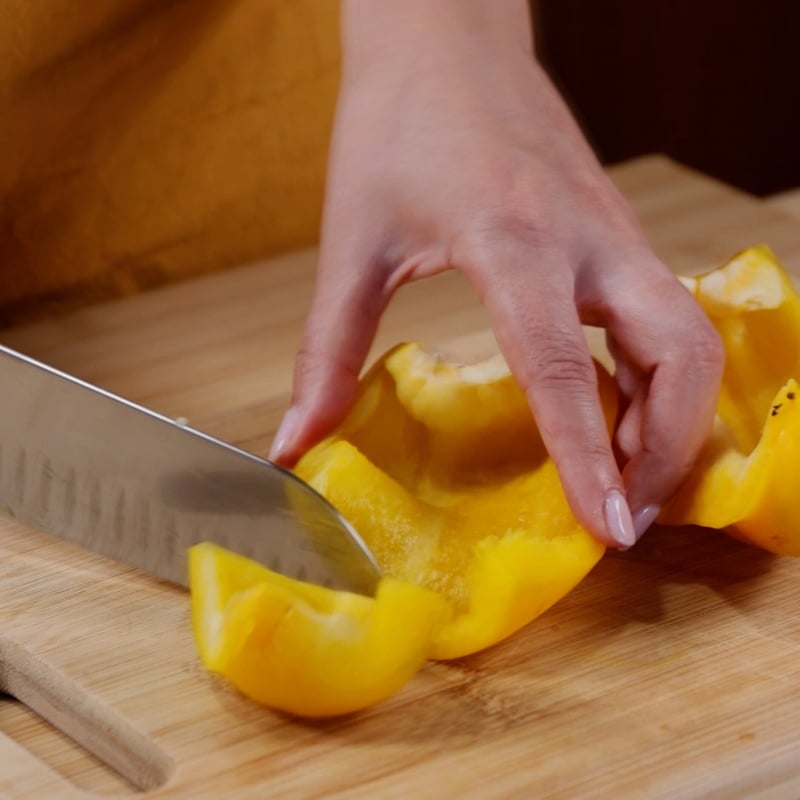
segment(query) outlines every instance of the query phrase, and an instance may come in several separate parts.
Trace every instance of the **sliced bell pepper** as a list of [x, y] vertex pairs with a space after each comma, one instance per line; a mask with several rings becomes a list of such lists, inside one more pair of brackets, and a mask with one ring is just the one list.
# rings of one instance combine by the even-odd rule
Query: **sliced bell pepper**
[[[462, 368], [437, 359], [412, 344], [393, 349], [367, 373], [352, 411], [334, 434], [313, 448], [298, 464], [297, 473], [331, 500], [357, 528], [386, 572], [374, 600], [296, 582], [206, 544], [192, 550], [191, 561], [195, 629], [204, 664], [229, 678], [244, 693], [271, 706], [310, 716], [341, 713], [370, 705], [397, 689], [428, 658], [454, 658], [484, 648], [515, 632], [570, 590], [602, 556], [603, 550], [575, 520], [566, 503], [554, 465], [547, 456], [524, 397], [500, 359]], [[719, 330], [726, 349], [726, 364], [714, 431], [689, 479], [665, 508], [659, 520], [672, 525], [693, 523], [720, 528], [775, 552], [800, 555], [800, 502], [794, 484], [800, 461], [800, 297], [768, 249], [754, 247], [712, 273], [684, 281]], [[598, 386], [609, 426], [616, 415], [616, 388], [598, 365]]]
[[[375, 703], [407, 681], [427, 658], [455, 658], [494, 644], [529, 622], [575, 586], [602, 556], [603, 548], [576, 521], [567, 505], [555, 468], [545, 451], [524, 396], [500, 358], [464, 368], [441, 361], [415, 345], [403, 345], [386, 354], [366, 375], [354, 408], [337, 431], [306, 454], [296, 472], [335, 503], [367, 542], [385, 573], [374, 600], [294, 581], [210, 544], [197, 545], [190, 553], [194, 629], [205, 667], [224, 676], [248, 696], [270, 706], [306, 716], [323, 716], [355, 710]], [[598, 366], [598, 381], [610, 428], [616, 413], [616, 388], [607, 373]]]
[[436, 594], [414, 585], [389, 578], [381, 579], [375, 598], [337, 591], [286, 578], [246, 558], [207, 542], [190, 548], [189, 563], [193, 605], [193, 624], [200, 655], [205, 667], [224, 676], [248, 697], [274, 708], [302, 716], [321, 717], [349, 713], [382, 700], [405, 684], [420, 668], [428, 655], [432, 634], [448, 611], [445, 602]]
[[[452, 607], [452, 618], [435, 636], [429, 656], [440, 660], [464, 656], [498, 642], [532, 620], [574, 587], [602, 556], [603, 549], [576, 520], [568, 507], [553, 461], [548, 457], [524, 396], [501, 358], [463, 367], [439, 359], [411, 343], [391, 350], [367, 375], [352, 412], [334, 435], [311, 450], [297, 465], [296, 472], [330, 500], [355, 525], [387, 574], [430, 588], [445, 597]], [[616, 412], [616, 390], [608, 374], [598, 367], [598, 380], [610, 427]]]
[[663, 512], [659, 521], [671, 525], [695, 524], [722, 529], [739, 538], [779, 554], [800, 556], [800, 505], [796, 477], [800, 470], [800, 396], [796, 381], [800, 376], [800, 296], [772, 252], [766, 247], [754, 247], [739, 254], [722, 267], [696, 278], [683, 279], [719, 332], [724, 345], [726, 361], [714, 430], [693, 472]]

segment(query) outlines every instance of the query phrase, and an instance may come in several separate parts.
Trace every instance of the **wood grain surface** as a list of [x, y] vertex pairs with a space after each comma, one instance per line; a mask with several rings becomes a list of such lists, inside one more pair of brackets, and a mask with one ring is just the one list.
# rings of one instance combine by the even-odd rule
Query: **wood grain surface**
[[[800, 561], [768, 555], [712, 531], [656, 529], [627, 554], [609, 553], [574, 592], [513, 638], [485, 652], [452, 663], [430, 664], [397, 696], [363, 713], [322, 723], [300, 721], [256, 706], [200, 668], [192, 640], [185, 592], [5, 520], [0, 527], [0, 688], [20, 699], [0, 704], [0, 797], [35, 799], [130, 795], [144, 791], [153, 798], [446, 797], [629, 798], [789, 798], [800, 796]], [[3, 333], [3, 343], [263, 455], [288, 400], [292, 362], [312, 285], [315, 252], [303, 251]], [[638, 210], [659, 253], [679, 272], [709, 269], [745, 246], [766, 241], [800, 277], [800, 228], [793, 218], [657, 157], [617, 167], [611, 174]], [[475, 351], [492, 346], [485, 315], [460, 277], [448, 274], [403, 289], [384, 320], [373, 354], [400, 340], [413, 339]]]
[[795, 189], [776, 194], [764, 200], [770, 207], [792, 215], [800, 220], [800, 189]]

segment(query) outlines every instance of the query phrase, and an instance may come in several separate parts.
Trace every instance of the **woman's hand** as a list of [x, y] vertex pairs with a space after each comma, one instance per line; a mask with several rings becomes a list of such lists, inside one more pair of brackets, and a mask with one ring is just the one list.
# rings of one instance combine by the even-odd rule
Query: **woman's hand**
[[[474, 286], [489, 313], [499, 346], [527, 397], [576, 516], [596, 537], [610, 546], [631, 546], [692, 467], [712, 423], [722, 366], [722, 350], [714, 330], [694, 300], [652, 252], [629, 207], [604, 174], [561, 99], [533, 57], [525, 0], [486, 3], [482, 0], [344, 0], [345, 67], [332, 146], [318, 282], [296, 369], [293, 403], [276, 438], [272, 456], [288, 466], [343, 418], [354, 398], [357, 379], [384, 308], [399, 285], [451, 268], [461, 271]], [[629, 401], [615, 441], [625, 467], [619, 472], [599, 404], [595, 374], [580, 323], [605, 327], [617, 365], [617, 382]]]

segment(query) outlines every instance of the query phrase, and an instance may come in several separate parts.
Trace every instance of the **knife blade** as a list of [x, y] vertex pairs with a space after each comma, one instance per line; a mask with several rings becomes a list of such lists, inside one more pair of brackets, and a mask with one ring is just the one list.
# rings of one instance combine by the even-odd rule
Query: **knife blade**
[[283, 574], [333, 588], [372, 595], [380, 575], [378, 565], [355, 530], [323, 497], [293, 474], [269, 462], [0, 345], [0, 504], [17, 520], [174, 583], [188, 585], [186, 550], [195, 543], [209, 540], [258, 561]]

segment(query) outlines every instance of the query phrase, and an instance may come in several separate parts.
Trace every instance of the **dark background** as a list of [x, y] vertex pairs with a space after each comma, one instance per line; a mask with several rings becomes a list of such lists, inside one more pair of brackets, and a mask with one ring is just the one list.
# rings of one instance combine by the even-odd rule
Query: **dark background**
[[568, 100], [602, 161], [609, 164], [646, 153], [662, 152], [679, 161], [760, 196], [800, 185], [800, 0], [765, 0], [761, 2], [710, 0], [532, 0], [538, 55]]

